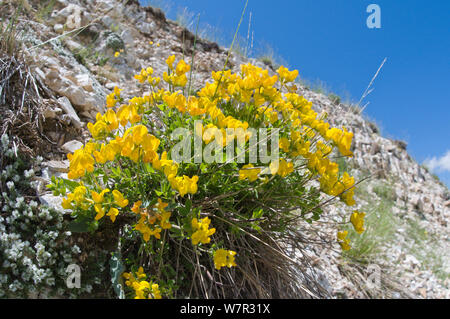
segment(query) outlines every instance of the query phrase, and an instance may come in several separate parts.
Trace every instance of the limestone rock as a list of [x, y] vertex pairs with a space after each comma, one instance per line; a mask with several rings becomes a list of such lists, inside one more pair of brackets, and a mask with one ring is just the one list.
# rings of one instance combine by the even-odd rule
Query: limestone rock
[[65, 97], [58, 98], [57, 100], [61, 107], [71, 120], [72, 123], [75, 127], [80, 128], [84, 125], [83, 124], [77, 114], [68, 98], [64, 96]]
[[66, 143], [61, 147], [62, 149], [63, 150], [68, 153], [74, 153], [74, 152], [82, 147], [83, 147], [83, 143], [80, 142], [76, 140], [73, 140]]

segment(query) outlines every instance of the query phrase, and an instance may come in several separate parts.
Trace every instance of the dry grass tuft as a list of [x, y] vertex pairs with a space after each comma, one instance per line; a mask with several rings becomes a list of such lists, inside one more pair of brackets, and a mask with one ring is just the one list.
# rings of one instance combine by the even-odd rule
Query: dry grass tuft
[[9, 56], [5, 53], [0, 55], [0, 134], [8, 133], [10, 136], [14, 136], [14, 139], [21, 151], [31, 156], [36, 155], [35, 150], [39, 150], [45, 137], [42, 133], [42, 122], [43, 118], [41, 110], [42, 100], [42, 89], [40, 89], [39, 84], [31, 73], [28, 67], [24, 63], [14, 56]]

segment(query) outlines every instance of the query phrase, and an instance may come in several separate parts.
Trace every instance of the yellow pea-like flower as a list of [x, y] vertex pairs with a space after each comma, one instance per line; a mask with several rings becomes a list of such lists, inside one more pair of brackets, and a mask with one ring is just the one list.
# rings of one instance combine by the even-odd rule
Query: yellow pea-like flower
[[95, 204], [94, 206], [95, 210], [97, 213], [95, 217], [95, 220], [99, 220], [100, 219], [105, 215], [105, 211], [101, 204]]
[[124, 198], [123, 194], [121, 193], [117, 190], [113, 190], [112, 193], [114, 197], [115, 204], [116, 204], [122, 208], [128, 205], [128, 200]]
[[348, 234], [348, 231], [339, 231], [337, 235], [338, 241], [342, 249], [343, 250], [345, 251], [350, 249], [351, 247], [349, 243], [350, 243], [350, 240], [346, 238]]
[[363, 226], [364, 226], [364, 221], [365, 213], [361, 212], [355, 210], [352, 214], [350, 218], [350, 220], [355, 230], [358, 234], [362, 234], [364, 231], [365, 230]]
[[215, 268], [219, 271], [222, 267], [226, 267], [230, 268], [234, 266], [237, 266], [235, 262], [235, 257], [236, 253], [235, 251], [222, 249], [219, 249], [214, 252], [214, 260]]
[[104, 197], [105, 193], [109, 192], [111, 190], [107, 189], [105, 189], [98, 193], [92, 190], [91, 194], [93, 199], [96, 204], [102, 203], [104, 201]]
[[112, 222], [115, 222], [117, 215], [118, 217], [119, 212], [117, 208], [111, 207], [107, 214], [105, 215], [109, 216]]
[[166, 63], [171, 70], [173, 70], [174, 66], [173, 68], [173, 65], [175, 61], [175, 57], [176, 59], [175, 55], [172, 55], [171, 57], [170, 55], [166, 61]]
[[257, 180], [258, 176], [261, 171], [261, 169], [259, 168], [252, 168], [255, 167], [251, 164], [246, 164], [248, 165], [244, 165], [240, 171], [239, 169], [239, 179], [242, 180], [247, 179], [252, 182], [256, 180]]

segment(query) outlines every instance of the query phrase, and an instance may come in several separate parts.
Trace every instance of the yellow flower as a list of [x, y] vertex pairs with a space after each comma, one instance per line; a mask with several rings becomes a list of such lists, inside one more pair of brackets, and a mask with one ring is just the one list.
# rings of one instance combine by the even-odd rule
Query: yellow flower
[[252, 168], [255, 167], [251, 164], [246, 164], [248, 165], [244, 165], [240, 171], [239, 169], [239, 178], [240, 180], [249, 179], [249, 181], [253, 182], [253, 181], [257, 180], [259, 174], [261, 170], [260, 168]]
[[101, 191], [100, 194], [94, 191], [91, 192], [92, 198], [96, 204], [103, 202], [104, 198], [104, 194], [110, 191], [109, 189], [105, 189]]
[[128, 200], [124, 198], [123, 194], [121, 193], [117, 190], [113, 190], [112, 193], [114, 197], [115, 204], [116, 204], [122, 208], [128, 205], [129, 201]]
[[144, 272], [144, 271], [143, 267], [139, 267], [138, 272], [136, 274], [138, 279], [146, 279], [147, 275]]
[[279, 74], [280, 78], [281, 81], [286, 82], [293, 82], [298, 75], [298, 70], [290, 71], [286, 68], [284, 66], [280, 66], [277, 72]]
[[97, 204], [95, 205], [94, 206], [95, 210], [97, 213], [95, 217], [95, 220], [99, 220], [100, 219], [105, 215], [105, 211], [101, 204]]
[[353, 206], [355, 204], [355, 200], [353, 199], [354, 193], [354, 177], [350, 177], [348, 173], [344, 172], [341, 182], [342, 186], [343, 184], [343, 191], [345, 192], [340, 195], [341, 200], [349, 206]]
[[131, 211], [137, 214], [140, 213], [141, 210], [140, 207], [142, 205], [142, 201], [140, 200], [134, 203], [132, 209], [131, 207]]
[[362, 234], [364, 231], [365, 230], [363, 226], [364, 226], [364, 219], [365, 213], [361, 212], [359, 212], [355, 210], [354, 213], [352, 213], [350, 220], [353, 225], [355, 230], [358, 234]]
[[112, 206], [106, 215], [109, 216], [112, 222], [115, 222], [115, 220], [117, 216], [119, 213], [118, 209], [113, 207]]
[[117, 53], [116, 51], [114, 55], [116, 59], [117, 58], [120, 56], [120, 52], [117, 51]]
[[235, 259], [236, 252], [229, 250], [220, 249], [214, 252], [214, 261], [215, 267], [218, 271], [222, 268], [220, 267], [226, 267], [231, 268], [232, 266], [236, 266]]
[[167, 174], [165, 168], [165, 172], [168, 179], [172, 187], [176, 190], [178, 190], [181, 196], [184, 197], [184, 195], [188, 193], [193, 194], [197, 192], [198, 188], [197, 184], [198, 180], [198, 176], [194, 175], [191, 179], [187, 176], [179, 177], [181, 176], [175, 176], [175, 174]]
[[108, 130], [111, 131], [112, 131], [118, 128], [119, 123], [115, 112], [111, 109], [108, 109], [103, 117], [103, 119], [108, 125]]
[[167, 212], [165, 211], [161, 213], [161, 218], [160, 225], [162, 229], [170, 229], [172, 226], [170, 222], [169, 223], [169, 219], [171, 216], [171, 212]]
[[288, 162], [284, 159], [280, 159], [278, 162], [274, 161], [272, 161], [269, 167], [272, 175], [278, 174], [282, 177], [285, 177], [294, 171], [293, 164], [292, 162]]
[[109, 108], [111, 108], [115, 106], [116, 104], [120, 99], [120, 92], [121, 90], [119, 88], [115, 87], [113, 92], [107, 96], [106, 102], [106, 106]]
[[91, 134], [94, 139], [99, 139], [103, 137], [107, 134], [109, 133], [109, 131], [107, 123], [103, 120], [102, 119], [93, 124], [89, 122], [87, 125], [87, 127]]
[[193, 245], [197, 245], [198, 243], [207, 244], [211, 241], [210, 236], [214, 234], [216, 230], [215, 228], [208, 229], [211, 221], [208, 217], [206, 217], [199, 221], [198, 221], [197, 217], [193, 219], [191, 223], [193, 229], [196, 230], [192, 235], [191, 237], [192, 243]]
[[61, 206], [65, 209], [70, 209], [72, 208], [71, 204], [72, 200], [68, 198], [63, 198]]
[[143, 142], [144, 136], [146, 136], [148, 134], [148, 130], [146, 126], [142, 125], [137, 125], [132, 128], [132, 132], [133, 140], [134, 144], [140, 144]]
[[159, 289], [159, 285], [157, 284], [152, 284], [151, 287], [151, 291], [149, 295], [149, 299], [152, 299], [152, 296], [155, 299], [162, 299], [161, 293]]
[[160, 198], [156, 199], [158, 200], [158, 204], [155, 205], [155, 206], [160, 212], [164, 212], [166, 207], [168, 206], [168, 203], [163, 202]]
[[178, 63], [175, 71], [176, 71], [177, 76], [180, 76], [190, 71], [190, 65], [186, 64], [184, 60], [180, 60]]
[[169, 57], [166, 61], [166, 63], [171, 70], [173, 70], [174, 66], [173, 68], [173, 64], [174, 62], [176, 57], [174, 56], [176, 55], [171, 55], [173, 56], [169, 56]]
[[290, 146], [290, 142], [286, 137], [282, 137], [279, 141], [279, 147], [285, 152], [289, 152]]
[[75, 188], [73, 194], [73, 199], [77, 204], [81, 204], [85, 200], [86, 192], [87, 190], [85, 186], [79, 186]]
[[341, 246], [341, 248], [345, 251], [350, 249], [352, 247], [349, 245], [350, 241], [350, 240], [346, 238], [348, 234], [348, 231], [339, 231], [337, 235], [338, 241]]
[[135, 299], [162, 299], [161, 293], [159, 289], [159, 285], [155, 283], [146, 281], [147, 276], [144, 272], [143, 267], [139, 267], [138, 272], [136, 272], [136, 277], [131, 273], [122, 273], [122, 277], [126, 279], [125, 284], [129, 287], [133, 288], [135, 295]]

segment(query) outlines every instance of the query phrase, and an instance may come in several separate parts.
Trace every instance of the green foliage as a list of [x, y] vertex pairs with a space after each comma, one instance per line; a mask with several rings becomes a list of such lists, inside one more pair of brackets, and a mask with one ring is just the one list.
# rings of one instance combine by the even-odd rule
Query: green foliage
[[94, 40], [91, 44], [74, 52], [73, 53], [74, 58], [78, 61], [77, 62], [83, 65], [88, 68], [89, 68], [89, 63], [93, 63], [100, 66], [104, 66], [110, 59], [110, 57], [109, 57], [104, 54], [100, 52], [95, 51], [95, 47]]
[[57, 0], [49, 0], [45, 1], [41, 1], [39, 5], [38, 9], [36, 13], [36, 19], [41, 22], [45, 22], [50, 16], [54, 8], [56, 1]]
[[421, 264], [422, 269], [430, 269], [436, 276], [438, 278], [444, 282], [450, 278], [450, 274], [445, 267], [446, 260], [449, 256], [448, 252], [444, 248], [440, 239], [436, 234], [430, 233], [428, 231], [425, 227], [421, 226], [417, 218], [408, 218], [405, 223], [406, 233], [411, 243], [409, 250], [409, 253], [415, 256]]
[[383, 182], [378, 184], [373, 187], [373, 192], [378, 195], [377, 196], [381, 198], [382, 201], [387, 202], [394, 202], [396, 197], [395, 192], [391, 185]]
[[10, 17], [7, 23], [2, 16], [0, 19], [0, 52], [3, 52], [10, 56], [15, 56], [19, 53], [21, 45], [19, 39], [20, 33], [17, 28], [18, 18], [22, 10], [22, 1], [18, 5], [14, 10], [14, 14]]
[[387, 201], [380, 201], [376, 205], [373, 201], [370, 206], [365, 208], [366, 213], [365, 224], [367, 225], [364, 234], [359, 235], [354, 231], [350, 225], [345, 229], [349, 231], [349, 237], [352, 243], [352, 249], [344, 253], [345, 256], [351, 259], [366, 263], [374, 260], [382, 254], [384, 245], [392, 242], [395, 238], [395, 234], [398, 228], [399, 218], [394, 215], [392, 209], [394, 203]]
[[330, 93], [328, 96], [328, 97], [333, 103], [337, 105], [341, 103], [341, 97], [333, 93]]

